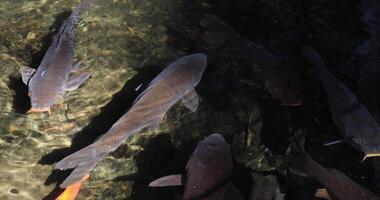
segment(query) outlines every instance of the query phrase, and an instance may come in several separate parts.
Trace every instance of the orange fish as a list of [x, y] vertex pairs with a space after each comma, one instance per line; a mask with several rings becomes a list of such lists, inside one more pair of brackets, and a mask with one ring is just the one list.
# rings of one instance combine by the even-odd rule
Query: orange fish
[[76, 197], [79, 192], [82, 182], [86, 181], [89, 177], [89, 174], [87, 174], [87, 175], [83, 177], [81, 181], [77, 183], [75, 183], [67, 187], [56, 199], [57, 200], [75, 200]]

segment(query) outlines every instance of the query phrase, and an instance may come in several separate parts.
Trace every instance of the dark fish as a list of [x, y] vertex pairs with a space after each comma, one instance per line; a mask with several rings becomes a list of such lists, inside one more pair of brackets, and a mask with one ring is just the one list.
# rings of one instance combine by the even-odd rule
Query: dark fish
[[363, 13], [362, 20], [371, 35], [371, 39], [368, 43], [366, 50], [366, 54], [367, 56], [363, 66], [360, 67], [359, 90], [363, 101], [373, 115], [377, 122], [380, 122], [380, 95], [378, 92], [380, 89], [380, 38], [380, 1], [376, 0], [362, 0], [362, 9]]
[[198, 104], [198, 96], [194, 88], [200, 81], [207, 65], [207, 57], [203, 54], [193, 54], [179, 59], [172, 63], [167, 67], [149, 83], [148, 88], [143, 91], [137, 98], [132, 106], [127, 113], [122, 116], [110, 129], [110, 130], [94, 143], [68, 156], [56, 164], [55, 168], [63, 170], [73, 168], [75, 168], [71, 174], [59, 187], [65, 188], [70, 185], [78, 182], [95, 167], [95, 166], [104, 156], [118, 148], [128, 137], [146, 127], [155, 127], [161, 122], [166, 113], [177, 101], [181, 100], [183, 104], [193, 112], [196, 111]]
[[254, 42], [243, 37], [221, 19], [211, 15], [207, 15], [206, 20], [219, 35], [219, 40], [225, 39], [232, 47], [236, 51], [246, 60], [253, 65], [259, 65], [263, 70], [263, 76], [265, 89], [275, 98], [281, 101], [282, 105], [291, 106], [298, 106], [302, 104], [302, 88], [299, 74], [291, 67], [280, 62], [278, 58], [261, 46]]
[[249, 200], [284, 200], [284, 198], [285, 194], [281, 193], [280, 189], [280, 185], [275, 175], [269, 175], [265, 176], [253, 174], [254, 186], [251, 191], [250, 195]]
[[341, 172], [337, 170], [333, 169], [327, 169], [322, 166], [318, 163], [314, 161], [304, 149], [301, 142], [302, 138], [302, 134], [298, 132], [295, 137], [296, 138], [296, 142], [301, 152], [301, 154], [297, 161], [301, 164], [301, 169], [307, 174], [321, 183], [328, 190], [329, 194], [338, 199], [339, 200], [380, 200], [377, 196], [370, 191], [359, 185], [353, 181], [348, 177]]
[[370, 33], [374, 41], [377, 45], [380, 45], [380, 2], [377, 0], [363, 0], [362, 3], [362, 11], [363, 13], [362, 20], [366, 27]]
[[346, 142], [365, 154], [365, 158], [368, 157], [380, 156], [380, 129], [377, 123], [366, 108], [349, 89], [344, 86], [326, 67], [319, 54], [309, 47], [305, 47], [303, 51], [305, 58], [314, 66], [319, 78], [323, 84], [327, 94], [333, 120], [340, 130], [344, 137]]
[[77, 89], [79, 86], [89, 78], [90, 73], [86, 72], [75, 73], [70, 76], [71, 71], [78, 70], [79, 64], [73, 66], [74, 31], [74, 26], [80, 22], [80, 14], [89, 7], [93, 0], [83, 0], [75, 9], [72, 13], [63, 23], [58, 33], [53, 40], [37, 70], [25, 66], [20, 69], [23, 82], [29, 86], [29, 96], [31, 100], [31, 108], [29, 112], [50, 112], [50, 107], [56, 103], [57, 99], [63, 95], [65, 91], [69, 91]]
[[199, 142], [195, 150], [188, 161], [186, 168], [186, 176], [182, 177], [181, 175], [171, 175], [160, 178], [150, 183], [149, 186], [154, 187], [161, 187], [179, 185], [185, 184], [185, 188], [183, 198], [185, 200], [200, 198], [207, 200], [221, 200], [225, 199], [236, 200], [243, 199], [240, 193], [232, 184], [228, 182], [233, 172], [233, 164], [230, 146], [225, 141], [223, 137], [219, 134], [213, 134]]

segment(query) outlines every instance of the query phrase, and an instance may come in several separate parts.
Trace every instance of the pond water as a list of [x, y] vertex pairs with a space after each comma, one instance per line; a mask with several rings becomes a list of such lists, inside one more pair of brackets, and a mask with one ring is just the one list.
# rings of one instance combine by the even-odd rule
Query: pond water
[[[27, 86], [23, 84], [19, 70], [23, 66], [38, 67], [42, 58], [63, 21], [68, 17], [80, 0], [14, 0], [0, 2], [0, 200], [15, 200], [53, 199], [60, 191], [55, 184], [70, 173], [53, 170], [54, 164], [66, 156], [90, 144], [109, 129], [116, 120], [126, 112], [140, 92], [135, 90], [141, 84], [147, 84], [169, 63], [187, 54], [202, 52], [208, 55], [208, 67], [201, 82], [196, 88], [201, 100], [197, 112], [191, 114], [180, 102], [171, 108], [158, 128], [143, 130], [133, 136], [123, 145], [99, 163], [83, 186], [77, 199], [181, 199], [181, 188], [154, 189], [148, 188], [149, 182], [164, 175], [184, 172], [187, 161], [199, 140], [212, 133], [221, 133], [231, 145], [235, 163], [235, 171], [232, 180], [247, 199], [250, 194], [255, 177], [274, 173], [280, 181], [282, 192], [288, 191], [288, 199], [303, 199], [311, 193], [300, 191], [296, 181], [288, 177], [286, 171], [294, 152], [292, 134], [299, 127], [311, 130], [310, 143], [310, 152], [316, 160], [345, 172], [356, 181], [373, 189], [373, 169], [370, 162], [360, 163], [360, 154], [346, 145], [319, 148], [323, 142], [339, 137], [339, 132], [331, 121], [327, 103], [320, 85], [307, 77], [305, 64], [296, 48], [299, 42], [309, 42], [324, 50], [322, 54], [327, 56], [338, 75], [347, 84], [355, 90], [355, 69], [343, 61], [353, 54], [351, 48], [365, 36], [360, 24], [359, 2], [341, 3], [333, 1], [330, 5], [323, 1], [304, 5], [297, 0], [279, 1], [240, 1], [134, 0], [122, 0], [98, 1], [82, 14], [82, 21], [75, 30], [74, 62], [82, 62], [83, 70], [91, 73], [91, 78], [75, 91], [65, 93], [62, 99], [53, 107], [51, 116], [47, 113], [26, 113], [30, 106]], [[208, 22], [206, 14], [217, 15], [248, 39], [257, 41], [274, 52], [284, 62], [299, 68], [305, 90], [304, 105], [300, 108], [286, 108], [260, 88], [260, 68], [251, 65], [223, 41], [223, 32]], [[313, 191], [319, 184], [307, 182], [305, 191]], [[340, 20], [345, 19], [340, 27], [331, 19]], [[357, 30], [343, 23], [351, 20]], [[335, 55], [343, 58], [329, 59]]]

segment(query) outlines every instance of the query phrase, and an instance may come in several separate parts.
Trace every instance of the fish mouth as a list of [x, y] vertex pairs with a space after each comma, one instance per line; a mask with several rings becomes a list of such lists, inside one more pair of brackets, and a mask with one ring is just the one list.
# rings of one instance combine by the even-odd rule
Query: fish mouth
[[362, 162], [368, 158], [372, 157], [376, 157], [380, 156], [380, 153], [365, 153], [365, 155], [363, 159], [362, 158]]
[[27, 111], [26, 114], [29, 114], [34, 112], [35, 113], [39, 113], [46, 112], [50, 113], [48, 114], [51, 115], [51, 111], [50, 108], [33, 108], [33, 107]]
[[302, 102], [288, 103], [283, 103], [285, 102], [281, 103], [281, 105], [286, 106], [301, 106], [302, 104]]

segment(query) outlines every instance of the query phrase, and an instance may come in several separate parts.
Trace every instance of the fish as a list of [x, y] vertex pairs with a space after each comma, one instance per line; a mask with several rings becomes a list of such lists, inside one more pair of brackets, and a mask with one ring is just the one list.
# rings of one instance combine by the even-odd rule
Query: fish
[[148, 185], [151, 187], [157, 187], [176, 186], [185, 185], [184, 189], [183, 200], [196, 199], [201, 198], [205, 200], [220, 200], [225, 199], [238, 200], [243, 198], [238, 190], [229, 180], [233, 172], [233, 163], [232, 156], [229, 144], [224, 140], [223, 136], [218, 133], [214, 133], [198, 142], [197, 146], [188, 161], [186, 168], [186, 175], [171, 175], [160, 178], [153, 181]]
[[168, 66], [150, 82], [145, 90], [138, 96], [129, 109], [105, 134], [92, 144], [66, 157], [57, 163], [54, 168], [63, 170], [75, 168], [71, 174], [60, 184], [61, 189], [80, 181], [84, 175], [88, 174], [103, 157], [118, 148], [128, 137], [144, 128], [154, 128], [162, 121], [166, 113], [177, 101], [181, 100], [184, 105], [192, 112], [196, 111], [199, 103], [198, 96], [194, 88], [200, 82], [207, 65], [207, 55], [200, 53], [183, 57], [175, 61]]
[[317, 77], [322, 83], [327, 94], [328, 101], [333, 121], [337, 126], [344, 137], [344, 141], [346, 142], [356, 149], [364, 153], [364, 158], [363, 160], [369, 157], [380, 156], [380, 129], [378, 124], [367, 109], [350, 90], [331, 73], [326, 67], [322, 59], [316, 51], [310, 47], [305, 47], [303, 50], [304, 57], [315, 67], [313, 69]]
[[274, 55], [266, 49], [255, 42], [247, 39], [242, 36], [226, 23], [217, 17], [212, 15], [206, 15], [205, 21], [212, 26], [216, 33], [212, 35], [219, 35], [220, 40], [224, 40], [244, 59], [252, 65], [261, 67], [263, 71], [263, 82], [265, 90], [276, 99], [280, 101], [282, 105], [289, 106], [298, 106], [302, 105], [302, 86], [300, 77], [297, 71], [292, 67], [284, 64]]
[[87, 175], [83, 177], [81, 181], [72, 185], [68, 186], [55, 200], [75, 200], [75, 199], [79, 192], [82, 184], [82, 182], [86, 181], [89, 177], [89, 174], [87, 174]]
[[372, 42], [376, 44], [376, 45], [380, 45], [380, 2], [376, 0], [363, 0], [362, 3], [362, 10], [363, 14], [361, 19], [362, 21], [366, 26], [366, 27], [371, 35], [373, 40]]
[[379, 200], [380, 198], [370, 191], [356, 183], [347, 176], [341, 172], [335, 169], [327, 169], [312, 159], [309, 155], [305, 150], [303, 146], [303, 133], [299, 131], [295, 132], [295, 140], [298, 147], [301, 155], [297, 158], [297, 162], [300, 166], [299, 168], [312, 178], [316, 180], [322, 184], [328, 191], [331, 196], [339, 200]]
[[90, 77], [90, 72], [76, 72], [72, 74], [70, 72], [78, 71], [80, 67], [80, 63], [73, 65], [74, 37], [74, 28], [81, 21], [80, 14], [89, 7], [94, 0], [83, 0], [74, 10], [71, 14], [62, 24], [58, 32], [54, 37], [52, 43], [43, 58], [37, 70], [27, 66], [22, 66], [20, 69], [22, 80], [28, 87], [28, 96], [30, 97], [31, 107], [28, 113], [35, 112], [50, 112], [50, 109], [65, 92], [66, 91], [71, 91], [76, 89]]
[[366, 55], [364, 63], [360, 68], [359, 91], [364, 103], [377, 121], [380, 122], [380, 95], [378, 92], [380, 88], [380, 58], [379, 60], [380, 51], [380, 2], [375, 0], [362, 0], [362, 9], [363, 15], [361, 19], [370, 34], [370, 38], [367, 42], [366, 49]]

